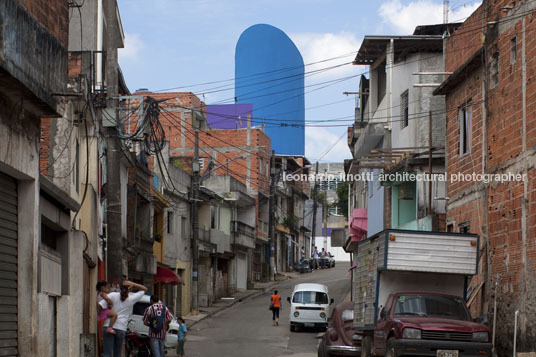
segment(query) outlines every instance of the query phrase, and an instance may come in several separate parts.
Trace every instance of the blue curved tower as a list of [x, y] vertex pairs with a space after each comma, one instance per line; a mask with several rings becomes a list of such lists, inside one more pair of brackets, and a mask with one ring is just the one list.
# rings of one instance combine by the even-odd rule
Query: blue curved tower
[[290, 155], [304, 155], [305, 134], [304, 123], [305, 116], [304, 109], [304, 65], [302, 57], [296, 46], [284, 32], [277, 28], [266, 24], [258, 24], [250, 27], [242, 33], [236, 46], [235, 57], [235, 103], [253, 103], [253, 123], [257, 125], [265, 124], [265, 131], [271, 140], [271, 147], [277, 154]]

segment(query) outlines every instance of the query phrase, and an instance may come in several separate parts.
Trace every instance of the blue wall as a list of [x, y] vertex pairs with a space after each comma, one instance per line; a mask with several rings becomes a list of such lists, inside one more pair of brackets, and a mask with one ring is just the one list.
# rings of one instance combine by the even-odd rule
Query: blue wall
[[272, 26], [264, 24], [259, 24], [250, 27], [243, 32], [238, 41], [235, 53], [235, 93], [236, 103], [253, 103], [253, 125], [259, 125], [265, 122], [265, 131], [271, 140], [271, 147], [277, 154], [294, 155], [304, 155], [305, 134], [304, 125], [304, 66], [302, 56], [294, 44], [284, 32]]
[[380, 185], [378, 178], [380, 171], [378, 170], [373, 170], [374, 174], [374, 181], [368, 183], [368, 208], [367, 212], [368, 216], [368, 230], [367, 235], [369, 237], [383, 230], [384, 228], [384, 219], [383, 215], [384, 211], [384, 187]]

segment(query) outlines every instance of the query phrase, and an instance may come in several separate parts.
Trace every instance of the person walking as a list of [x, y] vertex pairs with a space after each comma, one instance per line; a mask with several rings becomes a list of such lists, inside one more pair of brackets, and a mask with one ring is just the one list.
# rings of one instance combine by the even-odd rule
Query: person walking
[[300, 261], [302, 261], [302, 263], [305, 259], [305, 250], [303, 246], [302, 245], [300, 252]]
[[[122, 357], [122, 352], [123, 344], [126, 333], [129, 318], [132, 313], [134, 304], [140, 300], [144, 295], [147, 289], [145, 286], [127, 280], [123, 281], [120, 292], [113, 292], [107, 295], [113, 304], [112, 309], [117, 315], [117, 319], [113, 327], [115, 334], [107, 332], [108, 327], [110, 327], [110, 318], [106, 318], [103, 329], [103, 357]], [[104, 299], [98, 302], [102, 309], [108, 308], [108, 302]], [[130, 288], [135, 288], [140, 291], [134, 292], [130, 292]]]
[[172, 316], [167, 307], [160, 302], [157, 295], [152, 295], [150, 298], [151, 305], [146, 308], [144, 312], [143, 321], [146, 326], [149, 326], [149, 331], [148, 335], [150, 339], [150, 343], [153, 354], [154, 357], [165, 357], [165, 344], [164, 344], [169, 323], [171, 322]]
[[271, 296], [271, 300], [270, 307], [272, 311], [272, 316], [273, 326], [278, 326], [279, 318], [279, 313], [281, 309], [281, 296], [279, 295], [277, 290], [275, 290], [273, 295]]
[[187, 330], [184, 319], [180, 317], [176, 320], [179, 322], [178, 341], [177, 348], [176, 352], [179, 357], [183, 357], [184, 355], [184, 345], [186, 341], [186, 335], [188, 331]]

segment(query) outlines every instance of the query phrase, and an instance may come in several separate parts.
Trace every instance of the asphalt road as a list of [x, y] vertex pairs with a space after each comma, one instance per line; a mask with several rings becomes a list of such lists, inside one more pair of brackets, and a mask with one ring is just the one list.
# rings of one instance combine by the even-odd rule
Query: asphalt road
[[284, 281], [275, 287], [282, 297], [283, 303], [279, 326], [272, 326], [272, 312], [268, 309], [271, 291], [237, 304], [194, 325], [188, 335], [185, 347], [185, 352], [188, 357], [214, 356], [223, 357], [232, 356], [243, 357], [260, 356], [264, 357], [279, 356], [309, 357], [317, 356], [317, 335], [320, 331], [311, 329], [298, 332], [290, 332], [289, 319], [289, 303], [285, 300], [291, 293], [294, 286], [299, 283], [321, 283], [328, 286], [330, 298], [335, 298], [335, 305], [342, 301], [349, 292], [350, 286], [350, 278], [346, 276], [348, 263], [339, 262], [335, 268], [315, 271], [301, 275], [297, 278]]

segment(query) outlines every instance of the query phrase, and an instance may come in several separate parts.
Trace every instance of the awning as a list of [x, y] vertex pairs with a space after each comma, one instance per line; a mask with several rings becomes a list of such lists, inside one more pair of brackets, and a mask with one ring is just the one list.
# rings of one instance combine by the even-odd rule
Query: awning
[[169, 269], [164, 267], [157, 267], [157, 273], [153, 276], [153, 280], [155, 283], [168, 284], [175, 285], [179, 284], [183, 284], [182, 280], [181, 279], [176, 273]]

